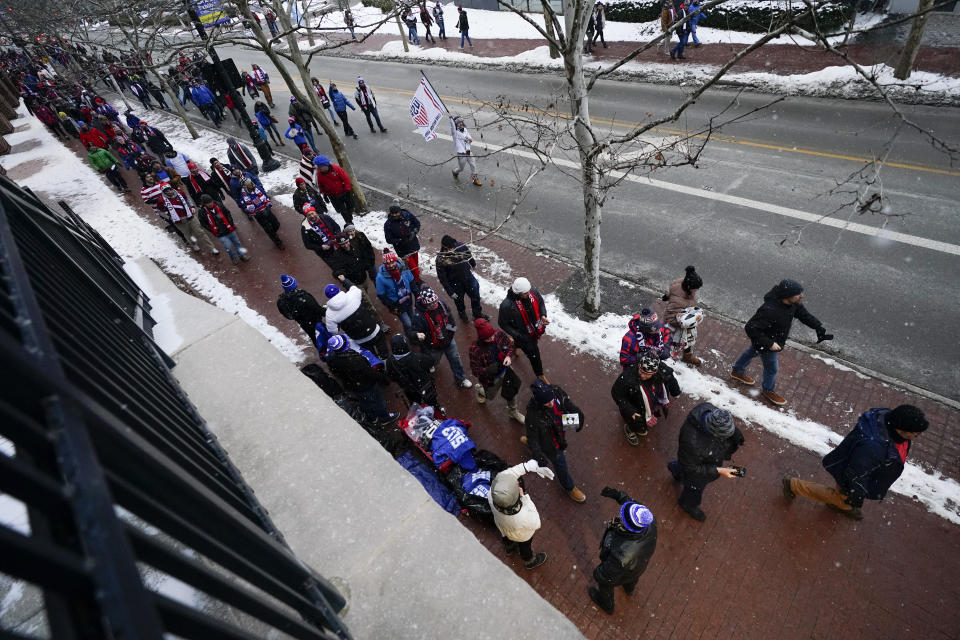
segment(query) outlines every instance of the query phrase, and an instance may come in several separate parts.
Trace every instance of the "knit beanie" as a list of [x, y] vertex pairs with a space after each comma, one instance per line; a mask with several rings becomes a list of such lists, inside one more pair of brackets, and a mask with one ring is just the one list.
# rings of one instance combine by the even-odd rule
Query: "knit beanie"
[[448, 235], [444, 235], [441, 240], [441, 247], [444, 249], [451, 249], [457, 246], [457, 241], [453, 237]]
[[341, 291], [339, 287], [333, 284], [330, 284], [325, 287], [324, 292], [325, 296], [329, 299], [334, 297]]
[[790, 279], [783, 279], [777, 284], [776, 289], [778, 297], [783, 298], [787, 298], [792, 297], [801, 293], [804, 291], [804, 287], [797, 281]]
[[342, 335], [334, 335], [329, 338], [327, 344], [328, 348], [333, 352], [344, 351], [349, 347], [349, 341], [347, 337]]
[[640, 533], [650, 525], [654, 519], [652, 512], [645, 506], [635, 502], [627, 502], [622, 505], [620, 512], [620, 519], [623, 526], [626, 530], [635, 533]]
[[478, 318], [474, 321], [474, 325], [477, 332], [478, 339], [481, 341], [485, 341], [495, 335], [495, 330], [491, 324], [484, 318]]
[[517, 277], [510, 288], [514, 294], [525, 294], [531, 290], [531, 285], [528, 279], [524, 277]]
[[390, 346], [391, 350], [394, 355], [401, 355], [409, 353], [409, 346], [405, 337], [401, 334], [394, 334], [390, 340]]
[[731, 436], [735, 430], [734, 422], [732, 414], [728, 410], [722, 409], [714, 409], [706, 415], [706, 426], [712, 435], [719, 438], [725, 438]]
[[281, 285], [284, 290], [288, 291], [292, 291], [297, 289], [298, 284], [295, 278], [291, 276], [286, 274], [281, 274]]
[[538, 379], [530, 385], [533, 397], [539, 404], [545, 404], [555, 399], [555, 394], [551, 385], [540, 379]]
[[694, 266], [686, 266], [686, 272], [681, 285], [683, 290], [688, 292], [692, 290], [701, 288], [703, 283], [699, 273], [698, 275]]
[[916, 433], [920, 433], [926, 430], [929, 425], [922, 410], [912, 405], [900, 405], [886, 414], [886, 425], [888, 429]]

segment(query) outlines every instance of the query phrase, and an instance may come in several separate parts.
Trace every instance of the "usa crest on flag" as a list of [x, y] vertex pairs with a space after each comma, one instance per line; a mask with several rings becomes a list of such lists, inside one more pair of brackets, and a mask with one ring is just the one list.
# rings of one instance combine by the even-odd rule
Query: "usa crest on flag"
[[410, 104], [410, 114], [412, 121], [427, 142], [436, 138], [436, 129], [445, 112], [442, 101], [432, 87], [426, 77], [422, 77], [418, 88]]

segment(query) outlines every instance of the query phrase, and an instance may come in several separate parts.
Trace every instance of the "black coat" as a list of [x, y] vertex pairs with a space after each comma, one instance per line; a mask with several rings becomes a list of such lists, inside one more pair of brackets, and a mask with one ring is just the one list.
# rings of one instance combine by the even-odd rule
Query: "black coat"
[[392, 246], [398, 255], [402, 258], [417, 252], [420, 248], [418, 233], [420, 229], [420, 222], [409, 210], [401, 209], [401, 219], [396, 220], [389, 216], [384, 224], [384, 232], [386, 241]]
[[385, 365], [387, 377], [401, 387], [409, 400], [421, 404], [436, 404], [436, 390], [433, 376], [430, 370], [434, 367], [433, 359], [426, 353], [410, 352], [399, 359], [394, 354], [387, 358]]
[[[438, 309], [442, 311], [443, 318], [442, 323], [446, 328], [442, 334], [442, 339], [437, 344], [433, 344], [430, 328], [424, 310], [416, 306], [411, 317], [411, 325], [410, 336], [411, 340], [419, 344], [422, 344], [424, 348], [435, 350], [440, 350], [445, 349], [454, 338], [455, 333], [456, 323], [446, 304], [442, 300], [438, 300], [439, 305]], [[422, 333], [427, 337], [421, 342], [414, 334], [418, 332]]]
[[[308, 184], [305, 190], [294, 190], [293, 197], [294, 210], [301, 215], [303, 211], [303, 205], [309, 203], [315, 208], [318, 213], [324, 213], [328, 210], [322, 197], [316, 189]], [[336, 231], [340, 230], [338, 226]]]
[[[600, 565], [596, 567], [593, 573], [598, 582], [613, 586], [634, 584], [644, 572], [656, 548], [657, 538], [657, 524], [656, 519], [640, 533], [629, 532], [613, 522], [605, 529], [600, 546]], [[627, 495], [621, 492], [617, 500], [620, 505], [632, 501]]]
[[436, 266], [438, 278], [442, 286], [448, 295], [457, 294], [461, 296], [467, 291], [471, 289], [475, 280], [471, 269], [477, 266], [469, 248], [463, 243], [459, 243], [452, 250], [439, 252], [436, 259]]
[[290, 291], [282, 291], [277, 300], [277, 309], [286, 318], [297, 322], [310, 338], [312, 343], [315, 339], [315, 324], [324, 322], [325, 310], [309, 292], [301, 289]]
[[750, 338], [754, 348], [758, 351], [768, 351], [772, 344], [776, 343], [784, 348], [794, 318], [818, 332], [824, 330], [821, 322], [807, 310], [802, 303], [784, 304], [777, 288], [773, 287], [764, 297], [764, 302], [745, 325], [745, 331]]
[[358, 352], [349, 348], [342, 351], [335, 352], [329, 355], [327, 361], [327, 366], [348, 391], [358, 391], [369, 388], [378, 383], [385, 382], [383, 374], [374, 369], [366, 358]]
[[718, 438], [706, 431], [702, 423], [704, 414], [717, 408], [713, 404], [704, 402], [692, 408], [680, 429], [678, 459], [686, 483], [701, 487], [719, 477], [717, 468], [723, 466], [724, 461], [729, 459], [745, 441], [739, 429], [735, 429], [733, 434], [726, 438]]
[[[522, 317], [515, 303], [518, 297], [508, 288], [507, 297], [500, 303], [498, 318], [498, 324], [502, 330], [510, 336], [518, 345], [529, 344], [536, 342], [528, 333], [524, 325]], [[546, 306], [540, 293], [533, 287], [531, 291], [538, 303], [541, 317], [547, 317]], [[533, 321], [534, 314], [531, 308], [526, 308], [528, 317]], [[523, 302], [525, 307], [529, 307], [528, 302]]]
[[376, 275], [372, 256], [367, 256], [361, 247], [356, 243], [351, 241], [350, 250], [339, 246], [334, 250], [327, 261], [332, 271], [334, 278], [344, 275], [350, 281], [357, 284], [363, 284], [368, 276], [373, 280]]
[[[208, 174], [209, 178], [205, 181], [200, 175], [194, 176], [190, 175], [183, 177], [182, 181], [184, 182], [190, 194], [199, 207], [201, 201], [201, 196], [205, 194], [210, 196], [215, 201], [222, 201], [224, 196], [222, 183], [216, 176]], [[193, 184], [194, 177], [200, 188], [195, 188]]]
[[[565, 433], [562, 426], [557, 424], [553, 411], [531, 397], [526, 409], [525, 424], [525, 432], [527, 439], [527, 444], [534, 458], [542, 465], [548, 461], [555, 465], [556, 455], [557, 450], [564, 451], [567, 447]], [[556, 397], [559, 402], [562, 413], [578, 413], [580, 425], [584, 424], [585, 418], [582, 410], [574, 403], [559, 385], [551, 385]]]
[[659, 369], [652, 377], [645, 381], [640, 378], [637, 365], [631, 366], [626, 368], [615, 381], [611, 389], [611, 394], [622, 416], [628, 420], [636, 413], [642, 415], [644, 422], [652, 416], [645, 415], [645, 405], [643, 401], [641, 388], [645, 387], [650, 397], [654, 397], [661, 384], [665, 385], [669, 395], [673, 397], [679, 396], [681, 391], [672, 369], [667, 365], [661, 362]]
[[[335, 242], [332, 238], [324, 239], [305, 219], [301, 224], [300, 230], [302, 241], [306, 249], [313, 251], [330, 266], [331, 264], [331, 259], [338, 250], [336, 246]], [[340, 231], [339, 225], [327, 214], [320, 214], [320, 217], [324, 222], [332, 233], [336, 233]], [[323, 248], [325, 244], [331, 248], [328, 249]]]

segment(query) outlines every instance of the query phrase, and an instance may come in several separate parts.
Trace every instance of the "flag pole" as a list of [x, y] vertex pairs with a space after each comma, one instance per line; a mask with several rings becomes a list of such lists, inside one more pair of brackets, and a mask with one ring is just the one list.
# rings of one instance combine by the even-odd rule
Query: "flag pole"
[[445, 110], [448, 115], [450, 112], [439, 93], [436, 91], [426, 75], [421, 69], [420, 71], [422, 76], [433, 93], [439, 99]]

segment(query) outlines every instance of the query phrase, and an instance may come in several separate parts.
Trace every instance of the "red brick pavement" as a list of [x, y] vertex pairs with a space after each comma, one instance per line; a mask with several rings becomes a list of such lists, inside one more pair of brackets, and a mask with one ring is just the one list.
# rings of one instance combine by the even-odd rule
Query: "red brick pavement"
[[[527, 482], [544, 524], [534, 539], [534, 548], [549, 552], [547, 564], [527, 572], [516, 557], [504, 558], [499, 537], [491, 525], [466, 517], [460, 519], [490, 549], [591, 638], [617, 639], [738, 637], [764, 639], [957, 639], [960, 621], [960, 528], [926, 511], [921, 505], [898, 495], [865, 506], [866, 520], [856, 523], [802, 498], [789, 504], [780, 493], [779, 478], [788, 472], [825, 480], [818, 458], [752, 425], [745, 428], [747, 442], [735, 461], [749, 469], [746, 479], [719, 480], [708, 487], [703, 506], [709, 519], [699, 524], [676, 507], [677, 489], [664, 466], [675, 454], [678, 428], [693, 401], [680, 397], [669, 418], [657, 425], [639, 447], [628, 447], [608, 389], [617, 372], [615, 353], [604, 359], [571, 353], [567, 345], [545, 338], [543, 348], [545, 367], [553, 382], [562, 385], [586, 411], [588, 427], [571, 437], [568, 458], [572, 474], [588, 497], [586, 504], [574, 504], [557, 485], [534, 477]], [[889, 386], [829, 366], [794, 349], [783, 354], [778, 389], [793, 399], [790, 409], [844, 432], [858, 412], [873, 406], [909, 401], [924, 407], [933, 425], [916, 443], [914, 456], [956, 477], [957, 444], [946, 428], [957, 412]], [[303, 287], [318, 295], [330, 278], [325, 266], [297, 239], [297, 215], [281, 207], [277, 212], [288, 249], [277, 251], [255, 223], [239, 220], [240, 233], [254, 260], [234, 268], [226, 258], [200, 257], [202, 263], [289, 336], [300, 338], [297, 326], [278, 315], [275, 304], [281, 272], [294, 273]], [[605, 483], [622, 488], [652, 509], [660, 522], [658, 550], [632, 598], [617, 591], [615, 615], [607, 616], [586, 598], [604, 521], [615, 514], [615, 503], [598, 495]], [[507, 419], [501, 399], [478, 407], [471, 391], [454, 389], [447, 364], [438, 366], [438, 387], [450, 414], [472, 421], [474, 441], [514, 463], [530, 457], [519, 442], [520, 427]], [[485, 243], [508, 261], [515, 273], [531, 274], [536, 285], [548, 293], [570, 273], [570, 269], [499, 238]], [[701, 331], [706, 370], [721, 375], [745, 344], [741, 328], [710, 320]], [[466, 237], [463, 229], [421, 213], [424, 245], [435, 246], [443, 233]], [[534, 379], [526, 359], [519, 355], [517, 369], [525, 381]], [[147, 219], [157, 219], [135, 197], [129, 199]], [[470, 329], [464, 330], [459, 339], [464, 362]], [[533, 629], [520, 631], [516, 637], [538, 638]], [[135, 174], [126, 173], [130, 185], [138, 184]], [[840, 404], [822, 401], [831, 396]]]
[[[808, 73], [832, 66], [844, 66], [844, 61], [835, 55], [816, 48], [789, 44], [768, 44], [742, 58], [733, 68], [734, 72], [756, 71], [784, 75]], [[700, 47], [687, 47], [684, 61], [674, 61], [655, 47], [637, 56], [636, 62], [656, 62], [674, 64], [680, 67], [692, 64], [722, 65], [747, 45], [739, 44], [706, 44]], [[465, 47], [462, 52], [481, 57], [502, 57], [513, 56], [545, 45], [544, 41], [533, 39], [475, 39], [473, 47]], [[960, 47], [934, 47], [924, 46], [918, 53], [915, 70], [939, 73], [956, 77], [960, 76], [960, 67], [957, 63]], [[884, 63], [893, 67], [899, 58], [900, 47], [893, 43], [874, 45], [852, 44], [842, 48], [856, 62], [866, 65]], [[368, 51], [378, 51], [389, 42], [400, 42], [400, 35], [378, 34], [371, 35], [363, 42], [347, 44], [341, 51], [348, 56]], [[639, 42], [609, 42], [609, 48], [596, 47], [592, 57], [596, 60], [618, 60], [633, 51]], [[436, 47], [459, 52], [459, 38], [450, 37], [445, 41], [438, 40], [436, 45], [426, 45], [424, 49]], [[337, 50], [332, 50], [331, 55], [338, 55]]]

